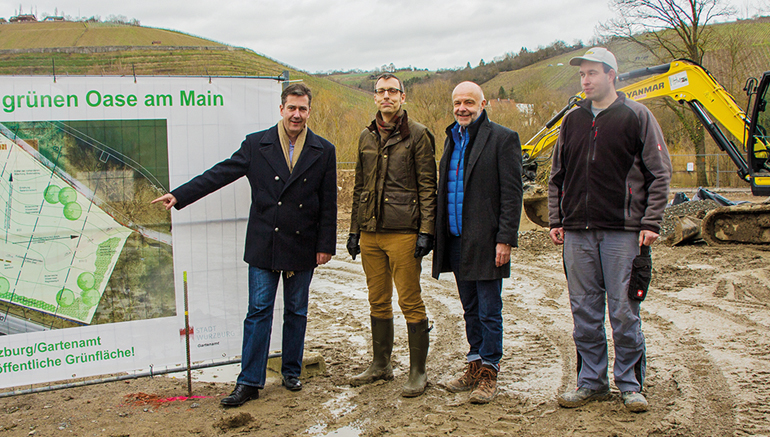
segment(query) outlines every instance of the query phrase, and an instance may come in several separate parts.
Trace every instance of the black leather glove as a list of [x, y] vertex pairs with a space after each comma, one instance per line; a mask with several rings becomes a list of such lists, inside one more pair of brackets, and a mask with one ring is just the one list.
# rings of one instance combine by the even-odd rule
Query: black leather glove
[[424, 233], [419, 233], [417, 238], [414, 256], [416, 258], [420, 258], [430, 253], [433, 248], [433, 235], [428, 234]]
[[346, 246], [348, 251], [354, 261], [356, 259], [356, 255], [360, 254], [360, 247], [359, 243], [360, 235], [351, 233], [349, 236]]

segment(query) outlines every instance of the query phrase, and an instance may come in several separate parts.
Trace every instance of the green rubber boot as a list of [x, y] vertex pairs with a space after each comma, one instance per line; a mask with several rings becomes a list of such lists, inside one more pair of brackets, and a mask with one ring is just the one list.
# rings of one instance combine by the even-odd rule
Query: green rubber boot
[[410, 373], [407, 381], [403, 388], [402, 393], [402, 397], [413, 397], [420, 396], [425, 390], [427, 385], [426, 362], [429, 346], [429, 327], [428, 318], [418, 323], [407, 323], [410, 355]]
[[371, 365], [362, 373], [352, 377], [350, 382], [353, 387], [371, 383], [380, 380], [393, 380], [393, 375], [391, 361], [391, 355], [393, 347], [394, 336], [393, 319], [382, 319], [371, 317], [372, 335], [373, 359]]

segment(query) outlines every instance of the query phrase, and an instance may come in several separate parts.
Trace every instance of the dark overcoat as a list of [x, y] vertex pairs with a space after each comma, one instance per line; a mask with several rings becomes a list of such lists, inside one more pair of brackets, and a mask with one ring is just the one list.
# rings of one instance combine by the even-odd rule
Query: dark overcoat
[[336, 174], [336, 155], [334, 146], [308, 129], [304, 146], [293, 170], [289, 170], [280, 143], [277, 125], [269, 129], [248, 135], [239, 149], [230, 157], [171, 192], [177, 199], [176, 208], [180, 209], [244, 176], [248, 178], [251, 188], [251, 204], [246, 236], [244, 260], [251, 266], [264, 269], [294, 271], [307, 270], [316, 268], [316, 252], [335, 254], [336, 242], [337, 187]]
[[[461, 280], [493, 280], [510, 276], [510, 262], [496, 268], [496, 243], [505, 243], [517, 248], [517, 237], [522, 205], [522, 161], [520, 140], [516, 132], [492, 122], [482, 112], [479, 129], [467, 156], [463, 182], [464, 190], [462, 210], [461, 260], [460, 272], [456, 272]], [[448, 127], [444, 150], [439, 166], [439, 175], [435, 247], [432, 272], [433, 277], [438, 280], [440, 273], [451, 271], [448, 257], [447, 244], [449, 233], [447, 203], [447, 174], [454, 145], [451, 133], [454, 124]]]

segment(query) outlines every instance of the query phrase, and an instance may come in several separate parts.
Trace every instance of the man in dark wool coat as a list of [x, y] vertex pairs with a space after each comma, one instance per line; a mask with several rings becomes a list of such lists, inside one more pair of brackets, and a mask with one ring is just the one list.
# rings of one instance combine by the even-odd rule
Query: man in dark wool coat
[[294, 84], [285, 88], [281, 96], [280, 112], [282, 120], [272, 128], [248, 135], [238, 151], [202, 174], [153, 202], [162, 202], [166, 209], [173, 207], [180, 209], [244, 176], [248, 178], [251, 187], [252, 199], [247, 230], [244, 259], [249, 265], [249, 299], [243, 334], [242, 367], [233, 392], [221, 400], [223, 406], [239, 406], [251, 399], [257, 399], [265, 383], [274, 304], [279, 279], [283, 279], [284, 318], [282, 344], [282, 384], [289, 390], [296, 391], [302, 388], [299, 378], [303, 356], [308, 306], [309, 287], [315, 267], [327, 263], [336, 252], [336, 155], [334, 146], [306, 127], [311, 107], [312, 91], [303, 84]]
[[503, 354], [502, 279], [510, 276], [510, 249], [517, 246], [517, 237], [522, 204], [522, 164], [520, 140], [516, 132], [490, 121], [485, 110], [486, 102], [481, 88], [473, 82], [461, 82], [453, 91], [453, 112], [456, 122], [448, 127], [443, 156], [440, 162], [435, 252], [433, 258], [433, 277], [437, 279], [441, 272], [453, 271], [464, 311], [467, 339], [470, 346], [465, 374], [444, 384], [450, 392], [471, 391], [470, 402], [483, 404], [491, 401], [497, 393], [497, 378], [500, 360]]

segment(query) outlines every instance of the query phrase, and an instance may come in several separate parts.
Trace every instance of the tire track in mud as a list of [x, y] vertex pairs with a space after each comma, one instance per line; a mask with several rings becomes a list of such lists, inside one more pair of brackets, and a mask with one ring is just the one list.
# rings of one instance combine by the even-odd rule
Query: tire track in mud
[[510, 387], [514, 392], [531, 398], [539, 404], [554, 400], [556, 395], [568, 387], [575, 372], [569, 357], [575, 354], [571, 336], [564, 330], [548, 327], [548, 320], [520, 306], [509, 305], [507, 313], [515, 319], [506, 326], [505, 334], [517, 338], [509, 349], [510, 361], [510, 369], [516, 376]]
[[[396, 380], [355, 388], [346, 385], [349, 377], [366, 367], [370, 359], [369, 309], [364, 275], [360, 264], [345, 255], [318, 269], [311, 290], [311, 315], [308, 335], [312, 344], [322, 348], [329, 370], [327, 390], [332, 397], [327, 406], [328, 427], [351, 424], [369, 435], [592, 435], [615, 431], [623, 435], [770, 435], [766, 418], [770, 413], [770, 352], [767, 307], [761, 300], [764, 288], [749, 289], [751, 280], [766, 285], [767, 270], [757, 272], [757, 262], [751, 264], [755, 277], [746, 276], [736, 265], [728, 271], [725, 284], [719, 290], [708, 274], [701, 275], [695, 292], [681, 291], [688, 281], [672, 289], [655, 290], [655, 277], [650, 297], [643, 305], [643, 328], [648, 340], [648, 369], [646, 389], [651, 405], [650, 411], [639, 416], [625, 411], [615, 391], [609, 402], [594, 403], [572, 410], [558, 408], [554, 397], [575, 383], [575, 354], [572, 339], [572, 321], [560, 253], [556, 250], [517, 250], [512, 262], [512, 278], [504, 281], [504, 354], [499, 380], [500, 394], [493, 403], [481, 408], [467, 404], [468, 393], [450, 394], [439, 383], [462, 372], [467, 347], [462, 310], [452, 274], [442, 274], [440, 282], [430, 278], [430, 256], [424, 260], [421, 282], [428, 313], [434, 324], [428, 361], [429, 389], [420, 398], [402, 399], [399, 394], [408, 372], [408, 349], [402, 319], [396, 321], [393, 361]], [[655, 256], [667, 257], [672, 265], [682, 256], [675, 249], [661, 248]], [[394, 313], [398, 319], [401, 315], [394, 294]], [[728, 258], [723, 262], [730, 265], [739, 264]], [[723, 271], [718, 262], [712, 271]], [[610, 335], [610, 361], [613, 355]], [[710, 325], [720, 325], [721, 332]]]
[[[664, 297], [666, 309], [655, 311], [667, 318], [648, 313], [644, 316], [659, 327], [664, 324], [672, 326], [664, 329], [673, 330], [679, 344], [669, 351], [676, 361], [690, 371], [694, 390], [699, 398], [705, 398], [716, 414], [704, 415], [703, 419], [723, 418], [728, 414], [734, 418], [735, 435], [770, 435], [770, 427], [767, 418], [770, 413], [770, 349], [770, 329], [745, 317], [708, 304], [690, 302], [674, 298]], [[687, 315], [670, 317], [673, 311]], [[686, 354], [683, 360], [682, 353]]]
[[733, 400], [730, 395], [729, 384], [716, 363], [711, 359], [707, 350], [689, 333], [678, 328], [675, 322], [643, 309], [642, 317], [648, 350], [648, 362], [646, 388], [649, 399], [667, 403], [660, 419], [657, 431], [664, 435], [732, 435], [735, 429], [736, 418], [732, 410]]
[[[748, 249], [740, 251], [712, 251], [722, 259], [715, 269], [711, 264], [705, 266], [711, 269], [700, 277], [711, 279], [696, 287], [686, 286], [659, 294], [660, 304], [656, 303], [651, 307], [659, 315], [675, 322], [678, 328], [694, 342], [702, 347], [724, 379], [727, 388], [721, 395], [729, 398], [736, 424], [735, 435], [770, 435], [770, 424], [767, 419], [770, 414], [770, 320], [768, 300], [770, 296], [770, 272], [762, 252]], [[703, 255], [707, 258], [712, 257], [711, 248], [706, 248]]]
[[575, 375], [574, 361], [575, 351], [571, 334], [572, 330], [572, 323], [563, 271], [551, 267], [552, 263], [561, 264], [560, 260], [552, 258], [541, 264], [515, 264], [510, 294], [504, 291], [504, 309], [506, 325], [506, 334], [522, 340], [513, 350], [513, 364], [520, 377], [516, 386], [542, 402], [554, 401], [556, 395], [571, 385]]

